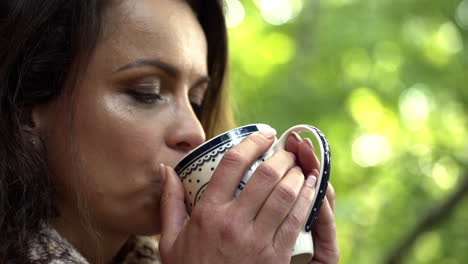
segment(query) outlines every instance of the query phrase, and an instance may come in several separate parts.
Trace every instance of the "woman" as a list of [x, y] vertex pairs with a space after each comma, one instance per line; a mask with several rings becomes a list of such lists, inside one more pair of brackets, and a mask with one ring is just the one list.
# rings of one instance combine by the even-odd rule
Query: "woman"
[[[291, 136], [288, 143], [288, 151], [278, 152], [260, 168], [244, 192], [236, 200], [231, 194], [232, 185], [254, 159], [266, 151], [271, 144], [274, 131], [265, 131], [253, 135], [226, 154], [202, 200], [189, 219], [183, 205], [183, 188], [171, 167], [185, 154], [211, 136], [230, 127], [226, 92], [223, 87], [227, 56], [225, 24], [221, 4], [216, 1], [151, 0], [129, 1], [10, 0], [0, 2], [0, 235], [0, 263], [160, 263], [203, 263], [288, 263], [295, 238], [305, 220], [304, 212], [310, 205], [315, 183], [317, 161], [310, 164], [306, 160], [316, 159], [310, 141]], [[313, 263], [336, 263], [338, 258], [333, 208], [334, 195], [331, 187], [314, 228], [316, 252]], [[260, 201], [256, 206], [240, 206], [246, 198]], [[227, 175], [234, 180], [230, 183], [218, 180]], [[153, 237], [160, 233], [159, 248]]]

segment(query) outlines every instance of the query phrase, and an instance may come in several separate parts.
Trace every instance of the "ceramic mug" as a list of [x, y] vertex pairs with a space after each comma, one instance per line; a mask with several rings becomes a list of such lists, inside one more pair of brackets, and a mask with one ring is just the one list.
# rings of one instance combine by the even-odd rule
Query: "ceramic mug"
[[[175, 170], [184, 185], [185, 191], [185, 201], [187, 210], [189, 214], [200, 199], [208, 184], [217, 166], [226, 152], [234, 146], [240, 143], [244, 138], [253, 133], [272, 128], [265, 124], [252, 124], [230, 130], [211, 139], [190, 152], [176, 165]], [[242, 191], [250, 178], [257, 167], [277, 151], [285, 148], [286, 142], [289, 135], [293, 132], [309, 132], [316, 138], [319, 143], [320, 151], [320, 170], [316, 185], [317, 187], [314, 196], [313, 205], [310, 209], [309, 216], [304, 229], [300, 232], [293, 250], [291, 263], [297, 264], [302, 263], [308, 263], [313, 256], [313, 247], [312, 236], [310, 231], [313, 223], [317, 217], [317, 215], [325, 195], [330, 174], [331, 158], [329, 145], [323, 133], [318, 129], [309, 125], [297, 125], [292, 127], [282, 134], [279, 139], [276, 139], [272, 146], [266, 153], [256, 160], [246, 173], [236, 189], [235, 197]]]

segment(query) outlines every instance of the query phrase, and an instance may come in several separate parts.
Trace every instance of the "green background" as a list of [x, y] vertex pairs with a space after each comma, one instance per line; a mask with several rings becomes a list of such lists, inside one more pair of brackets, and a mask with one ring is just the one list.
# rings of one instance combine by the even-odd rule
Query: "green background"
[[260, 122], [270, 124], [281, 133], [295, 124], [305, 123], [320, 127], [331, 143], [333, 164], [331, 180], [336, 190], [336, 217], [341, 255], [341, 263], [441, 263], [445, 264], [468, 263], [468, 198], [467, 193], [468, 135], [467, 118], [468, 84], [468, 0], [227, 0], [230, 42], [230, 82], [238, 125]]

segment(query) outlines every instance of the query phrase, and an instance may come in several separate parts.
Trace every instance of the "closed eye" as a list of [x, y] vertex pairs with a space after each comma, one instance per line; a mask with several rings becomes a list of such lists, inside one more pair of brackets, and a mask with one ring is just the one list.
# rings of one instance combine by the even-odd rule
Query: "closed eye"
[[149, 104], [153, 104], [162, 99], [161, 95], [156, 93], [146, 93], [140, 92], [133, 90], [128, 90], [127, 93], [133, 99], [139, 103], [151, 105]]
[[191, 102], [192, 110], [193, 108], [194, 112], [199, 120], [201, 120], [203, 116], [204, 112], [203, 110], [203, 106], [200, 104], [196, 104], [198, 103]]

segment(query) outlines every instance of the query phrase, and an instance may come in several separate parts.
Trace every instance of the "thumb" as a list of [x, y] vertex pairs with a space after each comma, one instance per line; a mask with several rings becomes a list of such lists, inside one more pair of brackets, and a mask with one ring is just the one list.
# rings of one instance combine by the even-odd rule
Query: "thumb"
[[182, 183], [172, 168], [161, 164], [160, 167], [160, 176], [164, 182], [163, 190], [160, 203], [161, 221], [162, 226], [160, 242], [161, 247], [166, 248], [172, 248], [177, 238], [184, 227], [188, 219], [188, 216], [184, 202], [184, 189]]

